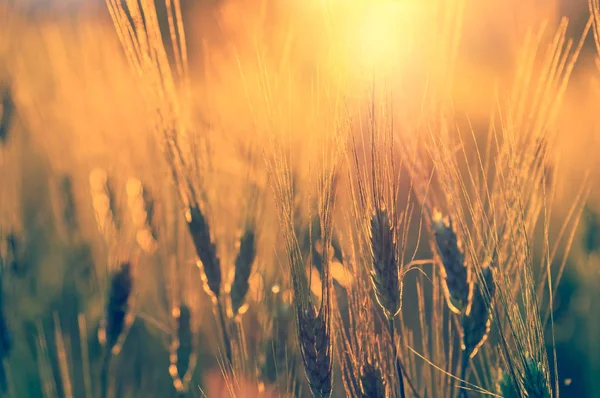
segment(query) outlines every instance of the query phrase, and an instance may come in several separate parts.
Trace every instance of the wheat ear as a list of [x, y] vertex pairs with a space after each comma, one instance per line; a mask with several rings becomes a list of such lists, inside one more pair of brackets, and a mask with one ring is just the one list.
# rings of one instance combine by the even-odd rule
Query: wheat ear
[[324, 309], [323, 305], [317, 314], [313, 306], [310, 302], [303, 311], [300, 307], [297, 314], [298, 320], [298, 335], [303, 362], [305, 370], [313, 396], [317, 398], [329, 398], [332, 390], [332, 355], [331, 332], [329, 329], [329, 309]]
[[133, 321], [133, 316], [129, 312], [129, 304], [134, 283], [132, 272], [132, 267], [130, 262], [123, 262], [110, 274], [110, 283], [105, 312], [105, 316], [101, 323], [98, 333], [99, 340], [106, 348], [101, 373], [101, 397], [106, 397], [108, 393], [110, 368], [112, 356], [119, 353], [127, 332]]
[[220, 295], [221, 291], [221, 286], [222, 274], [219, 257], [218, 257], [215, 243], [213, 243], [208, 221], [202, 212], [199, 205], [196, 204], [189, 207], [186, 217], [188, 227], [198, 259], [197, 264], [200, 271], [205, 290], [213, 300], [222, 331], [226, 357], [230, 365], [233, 358], [231, 342], [229, 335], [227, 319]]
[[377, 300], [388, 319], [393, 319], [401, 308], [401, 295], [402, 285], [400, 281], [400, 268], [396, 248], [397, 242], [391, 221], [387, 211], [379, 208], [371, 218], [371, 232], [372, 266], [371, 278], [375, 291]]
[[192, 312], [189, 306], [184, 304], [179, 307], [173, 308], [172, 315], [176, 324], [176, 334], [171, 342], [169, 356], [170, 360], [169, 373], [173, 380], [173, 384], [178, 393], [182, 394], [187, 392], [192, 378], [192, 374], [195, 369], [197, 361], [197, 355], [195, 351], [194, 332], [192, 325]]
[[362, 392], [362, 398], [387, 398], [386, 389], [386, 383], [378, 365], [368, 361], [363, 364], [360, 370], [360, 384]]
[[395, 360], [401, 398], [405, 397], [404, 386], [403, 365], [396, 346], [396, 334], [394, 318], [401, 310], [402, 283], [400, 273], [400, 266], [398, 258], [398, 242], [395, 229], [395, 224], [386, 209], [378, 208], [371, 218], [370, 227], [372, 258], [371, 280], [374, 287], [376, 298], [388, 321], [388, 330]]
[[443, 217], [439, 211], [435, 211], [431, 219], [431, 223], [434, 234], [434, 252], [438, 258], [441, 264], [440, 271], [442, 276], [444, 292], [447, 300], [448, 306], [452, 311], [458, 314], [464, 311], [468, 311], [468, 307], [473, 289], [472, 283], [470, 283], [469, 270], [465, 262], [465, 256], [460, 242], [457, 237], [452, 220], [448, 217]]
[[[463, 313], [461, 320], [462, 332], [462, 356], [461, 379], [462, 379], [461, 386], [464, 387], [464, 381], [470, 359], [474, 357], [487, 338], [490, 329], [493, 301], [495, 290], [495, 284], [491, 265], [487, 265], [481, 271], [481, 282], [476, 284], [468, 312]], [[463, 388], [460, 392], [465, 396], [467, 391]]]
[[235, 273], [230, 292], [232, 316], [236, 317], [244, 303], [245, 298], [249, 288], [249, 279], [256, 256], [256, 250], [255, 233], [253, 227], [247, 227], [244, 232], [239, 241], [239, 247], [238, 254], [235, 261]]

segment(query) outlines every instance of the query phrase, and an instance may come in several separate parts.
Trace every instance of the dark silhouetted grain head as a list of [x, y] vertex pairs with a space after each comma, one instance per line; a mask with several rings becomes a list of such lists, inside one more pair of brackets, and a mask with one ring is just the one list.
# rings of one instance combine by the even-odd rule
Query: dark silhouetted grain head
[[107, 346], [110, 350], [116, 345], [119, 338], [124, 330], [127, 315], [130, 309], [129, 303], [133, 287], [132, 265], [128, 262], [124, 262], [114, 271], [110, 277], [110, 282], [106, 307], [105, 320], [105, 337]]
[[321, 310], [318, 315], [310, 303], [304, 311], [299, 311], [298, 316], [298, 337], [306, 375], [314, 397], [319, 398], [329, 398], [331, 394], [333, 382], [332, 377], [332, 371], [333, 365], [331, 333], [327, 319], [327, 311]]
[[216, 246], [212, 241], [208, 220], [197, 205], [189, 207], [186, 217], [188, 226], [194, 245], [196, 253], [200, 261], [199, 265], [202, 271], [202, 278], [205, 285], [205, 290], [212, 295], [218, 300], [220, 293], [220, 289], [222, 276], [220, 262], [217, 253]]
[[456, 313], [460, 313], [467, 309], [472, 289], [472, 285], [469, 279], [469, 271], [466, 265], [464, 252], [458, 239], [451, 220], [447, 217], [443, 218], [441, 213], [435, 212], [431, 220], [435, 239], [435, 253], [438, 258], [441, 265], [440, 269], [444, 283], [444, 289], [448, 305], [451, 310]]
[[371, 278], [375, 291], [377, 299], [382, 308], [389, 319], [393, 318], [400, 310], [401, 306], [401, 295], [402, 285], [400, 279], [400, 269], [397, 248], [398, 243], [395, 235], [394, 224], [390, 217], [389, 213], [384, 209], [378, 209], [372, 217], [370, 225], [372, 257], [372, 263]]
[[385, 380], [379, 368], [368, 362], [361, 367], [360, 382], [362, 393], [362, 398], [387, 398]]
[[484, 343], [490, 330], [491, 318], [491, 312], [495, 290], [495, 283], [491, 266], [486, 266], [482, 271], [482, 283], [477, 283], [474, 290], [469, 313], [463, 314], [461, 321], [463, 336], [463, 341], [462, 343], [463, 349], [469, 357], [475, 356], [479, 347]]
[[249, 227], [244, 232], [239, 241], [239, 250], [235, 262], [235, 270], [234, 279], [232, 283], [230, 295], [231, 299], [231, 307], [233, 316], [236, 316], [243, 305], [247, 293], [249, 288], [249, 280], [256, 255], [256, 250], [255, 233], [253, 229]]

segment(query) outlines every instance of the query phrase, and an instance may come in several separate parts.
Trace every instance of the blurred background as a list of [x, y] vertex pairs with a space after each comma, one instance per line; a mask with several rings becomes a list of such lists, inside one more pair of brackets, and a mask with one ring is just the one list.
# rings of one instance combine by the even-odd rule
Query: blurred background
[[[159, 156], [143, 114], [146, 110], [103, 0], [0, 0], [0, 99], [2, 103], [0, 134], [0, 223], [6, 238], [3, 250], [9, 254], [3, 307], [12, 330], [10, 372], [22, 396], [39, 396], [44, 387], [40, 374], [58, 369], [59, 357], [51, 350], [44, 354], [43, 347], [55, 346], [57, 317], [63, 331], [82, 330], [78, 317], [85, 307], [91, 356], [100, 355], [93, 324], [103, 312], [103, 286], [92, 276], [106, 263], [97, 234], [93, 206], [89, 193], [89, 172], [99, 166], [115, 176], [124, 188], [129, 178], [164, 181], [163, 171], [156, 164]], [[267, 69], [289, 73], [288, 88], [297, 102], [317, 107], [311, 92], [313, 72], [318, 69], [332, 85], [342, 78], [352, 94], [363, 96], [372, 78], [359, 71], [372, 67], [385, 68], [408, 114], [419, 108], [419, 78], [395, 81], [394, 72], [418, 78], [428, 60], [419, 49], [431, 45], [418, 36], [408, 38], [405, 27], [416, 23], [423, 32], [433, 29], [420, 14], [416, 0], [402, 1], [401, 20], [386, 21], [389, 9], [370, 15], [365, 1], [333, 0], [335, 32], [328, 31], [322, 17], [319, 0], [183, 0], [183, 10], [195, 107], [194, 123], [209, 131], [214, 140], [214, 183], [223, 194], [212, 210], [229, 216], [216, 232], [223, 235], [223, 245], [235, 245], [225, 231], [238, 228], [242, 216], [234, 210], [246, 176], [239, 158], [238, 138], [261, 142], [253, 132], [253, 116], [247, 104], [261, 95], [247, 86], [240, 69], [249, 82], [260, 74], [256, 61], [257, 42]], [[600, 302], [600, 129], [597, 109], [600, 97], [600, 71], [595, 64], [596, 48], [589, 32], [554, 123], [558, 186], [553, 217], [560, 222], [566, 215], [586, 175], [591, 190], [555, 301], [556, 342], [563, 397], [600, 397], [600, 320], [595, 311]], [[486, 134], [491, 111], [518, 71], [519, 52], [529, 30], [546, 24], [545, 35], [551, 38], [563, 17], [569, 17], [567, 36], [578, 42], [589, 18], [587, 0], [510, 0], [491, 2], [465, 1], [450, 95], [457, 114], [466, 114], [476, 133]], [[122, 376], [147, 387], [130, 396], [156, 396], [155, 391], [172, 391], [167, 372], [147, 365], [154, 362], [168, 362], [166, 351], [145, 349], [121, 365]], [[153, 316], [159, 323], [168, 323], [168, 307], [152, 292], [162, 289], [157, 282], [165, 278], [160, 266], [149, 265], [139, 278], [139, 313], [166, 307]], [[132, 346], [165, 345], [160, 328], [150, 326], [133, 329]], [[219, 372], [211, 351], [215, 336], [200, 345], [199, 373]], [[73, 359], [74, 379], [84, 380], [78, 361], [82, 353], [72, 337], [69, 354]], [[73, 192], [72, 216], [62, 211], [65, 191]], [[73, 238], [63, 224], [66, 216], [77, 220], [77, 238]], [[261, 259], [267, 268], [280, 266], [271, 253]], [[211, 325], [214, 321], [209, 308], [203, 309], [201, 320]], [[262, 243], [267, 254], [275, 239], [269, 232]], [[324, 37], [340, 38], [333, 53]], [[197, 276], [186, 278], [188, 284], [201, 286]], [[267, 212], [265, 224], [274, 226], [274, 215]], [[184, 258], [193, 258], [189, 247], [182, 249]], [[40, 363], [45, 354], [49, 358], [46, 370]], [[210, 389], [210, 377], [204, 376], [205, 388]], [[396, 60], [388, 64], [392, 50]], [[48, 343], [40, 343], [40, 331]]]

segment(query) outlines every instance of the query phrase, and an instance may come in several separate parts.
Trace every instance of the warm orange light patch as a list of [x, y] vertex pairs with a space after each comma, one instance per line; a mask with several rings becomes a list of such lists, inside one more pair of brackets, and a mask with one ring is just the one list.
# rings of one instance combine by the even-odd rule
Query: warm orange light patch
[[410, 29], [406, 20], [407, 7], [399, 2], [376, 3], [366, 9], [358, 26], [357, 33], [357, 43], [358, 57], [362, 66], [375, 72], [389, 69], [396, 65], [401, 54], [407, 55], [410, 42], [407, 37]]
[[345, 73], [350, 82], [361, 84], [371, 83], [373, 79], [398, 79], [407, 68], [418, 69], [420, 65], [415, 65], [414, 49], [424, 44], [417, 42], [418, 32], [427, 29], [424, 17], [427, 6], [426, 2], [411, 0], [375, 0], [333, 1], [327, 3], [331, 23], [334, 33], [332, 46], [340, 51], [335, 63], [339, 73]]

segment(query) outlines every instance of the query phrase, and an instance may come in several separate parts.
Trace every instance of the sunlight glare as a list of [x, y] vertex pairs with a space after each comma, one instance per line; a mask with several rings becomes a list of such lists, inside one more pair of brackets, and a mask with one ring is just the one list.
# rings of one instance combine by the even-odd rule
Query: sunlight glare
[[412, 1], [389, 1], [379, 2], [370, 3], [362, 14], [360, 22], [357, 26], [356, 48], [360, 53], [354, 55], [366, 73], [382, 74], [389, 74], [401, 67], [410, 58], [413, 42], [413, 37], [418, 18], [416, 14], [417, 8]]

